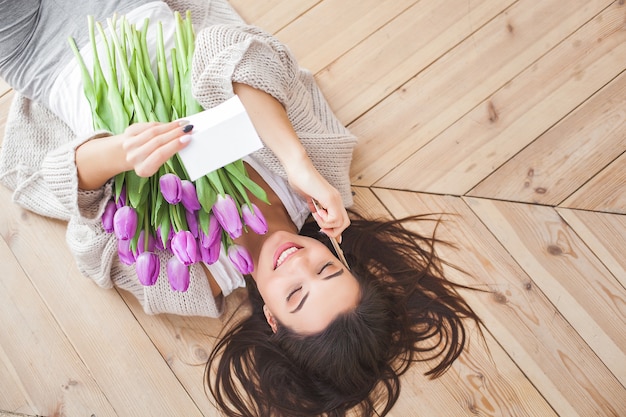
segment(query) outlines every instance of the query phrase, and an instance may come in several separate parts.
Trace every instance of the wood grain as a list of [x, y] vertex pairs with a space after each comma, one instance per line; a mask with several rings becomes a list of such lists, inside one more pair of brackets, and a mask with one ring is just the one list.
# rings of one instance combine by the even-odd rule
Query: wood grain
[[295, 55], [300, 65], [315, 73], [329, 65], [362, 42], [366, 42], [371, 33], [375, 32], [402, 13], [418, 1], [414, 0], [327, 0], [320, 3], [276, 33], [277, 38], [288, 43], [289, 47]]
[[[408, 113], [398, 114], [399, 120], [387, 119], [373, 125], [370, 117], [369, 126], [376, 126], [376, 133], [355, 126], [357, 132], [371, 136], [391, 136], [393, 143], [401, 140], [400, 155], [394, 155], [395, 149], [368, 165], [363, 173], [357, 164], [353, 174], [358, 179], [362, 174], [366, 184], [383, 177], [376, 186], [427, 192], [462, 195], [493, 171], [618, 74], [623, 68], [622, 54], [626, 53], [626, 33], [620, 30], [624, 7], [616, 4], [602, 12], [598, 18], [592, 19], [608, 2], [580, 2], [575, 9], [565, 9], [552, 2], [543, 2], [531, 7], [528, 1], [519, 2], [490, 22], [405, 87], [414, 97], [412, 105], [412, 119]], [[395, 115], [391, 108], [399, 106], [400, 96], [384, 106], [377, 106], [376, 110]], [[400, 165], [391, 164], [388, 158], [398, 160], [400, 156], [406, 157]], [[471, 61], [455, 67], [460, 55]], [[403, 131], [395, 133], [391, 126], [403, 126]], [[381, 150], [365, 148], [367, 154]], [[411, 124], [401, 123], [402, 119], [415, 121]]]
[[28, 276], [3, 239], [0, 242], [0, 258], [3, 269], [3, 277], [0, 281], [0, 325], [2, 329], [0, 337], [0, 400], [0, 409], [10, 410], [33, 414], [48, 415], [52, 414], [57, 410], [61, 410], [68, 415], [92, 415], [113, 416], [117, 415], [108, 400], [60, 327], [53, 313], [47, 308], [45, 299], [40, 296], [32, 284]]
[[[575, 208], [598, 211], [626, 214], [626, 153], [625, 152], [603, 170], [591, 179], [582, 187], [562, 204], [563, 207]], [[626, 141], [622, 135], [620, 138], [622, 146]]]
[[[533, 279], [534, 275], [529, 276], [509, 253], [507, 242], [498, 241], [492, 233], [470, 209], [461, 198], [375, 189], [375, 193], [391, 210], [395, 217], [421, 213], [449, 213], [445, 222], [436, 230], [440, 238], [455, 245], [456, 249], [444, 246], [439, 247], [440, 256], [453, 264], [461, 266], [468, 276], [450, 268], [448, 272], [450, 278], [463, 284], [490, 290], [484, 293], [468, 291], [462, 293], [481, 317], [490, 332], [560, 416], [612, 415], [617, 416], [626, 413], [626, 405], [623, 401], [626, 391], [607, 366], [620, 368], [622, 364], [602, 363], [596, 353], [573, 328]], [[433, 229], [428, 224], [417, 224], [415, 229], [429, 235]]]
[[470, 198], [466, 200], [473, 210], [525, 271], [534, 278], [534, 282], [595, 352], [611, 369], [622, 384], [626, 385], [626, 309], [626, 290], [594, 254], [567, 225], [553, 208]]
[[[597, 179], [596, 184], [587, 186], [590, 174], [598, 173], [626, 151], [626, 74], [622, 73], [555, 126], [547, 131], [467, 194], [473, 196], [550, 205], [557, 205], [582, 187], [586, 187], [572, 201], [568, 206], [599, 210], [598, 204], [593, 205], [593, 201], [603, 201], [606, 197], [613, 198], [622, 195], [624, 199], [622, 205], [626, 214], [626, 188], [619, 190], [620, 184], [626, 184], [626, 165], [623, 160], [616, 163], [615, 168]], [[604, 204], [605, 211], [613, 206], [613, 211], [619, 212], [620, 203], [616, 200], [616, 204]], [[603, 192], [599, 192], [600, 187], [607, 187]]]
[[618, 281], [626, 288], [626, 258], [624, 255], [624, 249], [626, 246], [626, 216], [621, 216], [603, 213], [588, 211], [564, 209], [561, 208], [556, 211], [578, 235], [600, 260]]
[[[0, 188], [0, 209], [3, 215], [0, 221], [0, 234], [31, 281], [59, 325], [104, 394], [115, 410], [124, 410], [125, 415], [139, 415], [164, 413], [170, 415], [201, 416], [199, 410], [180, 385], [165, 362], [116, 291], [100, 289], [79, 274], [73, 259], [63, 243], [65, 224], [49, 220], [23, 210], [12, 204], [8, 190]], [[47, 242], [58, 242], [52, 248]], [[43, 360], [39, 354], [32, 355]]]
[[299, 16], [303, 14], [320, 2], [320, 0], [302, 0], [298, 1], [280, 0], [257, 1], [241, 0], [231, 0], [230, 2], [233, 7], [246, 22], [252, 24], [256, 25], [271, 33], [275, 33], [281, 29]]

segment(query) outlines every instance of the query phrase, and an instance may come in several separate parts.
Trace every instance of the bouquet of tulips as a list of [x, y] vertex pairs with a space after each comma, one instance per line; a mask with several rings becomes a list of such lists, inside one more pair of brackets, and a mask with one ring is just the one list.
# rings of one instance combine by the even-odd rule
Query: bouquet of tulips
[[[114, 180], [114, 198], [107, 204], [102, 219], [104, 230], [117, 236], [119, 260], [129, 265], [135, 264], [138, 279], [144, 285], [155, 285], [162, 267], [155, 250], [169, 250], [175, 255], [168, 262], [166, 269], [171, 288], [176, 291], [186, 291], [189, 285], [189, 266], [197, 261], [211, 264], [217, 261], [221, 250], [227, 251], [228, 257], [242, 274], [249, 274], [254, 267], [248, 250], [232, 242], [249, 228], [259, 234], [267, 233], [267, 225], [258, 207], [250, 201], [247, 191], [267, 203], [265, 191], [249, 178], [241, 159], [191, 182], [180, 159], [175, 154], [152, 177], [144, 178], [131, 171], [118, 174]], [[170, 52], [170, 63], [168, 67], [161, 23], [157, 24], [156, 73], [152, 68], [146, 39], [149, 23], [147, 18], [140, 30], [123, 18], [108, 19], [108, 34], [91, 16], [88, 21], [94, 64], [90, 73], [73, 39], [69, 42], [81, 67], [86, 97], [91, 107], [95, 129], [104, 129], [116, 134], [122, 133], [131, 123], [152, 121], [169, 122], [204, 110], [191, 95], [191, 65], [195, 36], [188, 11], [185, 19], [176, 11], [176, 29], [175, 46]], [[96, 29], [105, 45], [104, 72], [96, 45]]]

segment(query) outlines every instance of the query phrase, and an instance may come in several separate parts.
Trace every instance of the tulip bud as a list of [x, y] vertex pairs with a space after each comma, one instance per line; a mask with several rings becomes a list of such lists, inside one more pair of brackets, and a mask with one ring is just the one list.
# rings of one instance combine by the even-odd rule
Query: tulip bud
[[198, 211], [201, 207], [194, 184], [190, 181], [186, 180], [181, 180], [182, 190], [182, 203], [185, 208], [190, 211]]
[[128, 240], [132, 238], [135, 234], [137, 225], [137, 213], [132, 207], [128, 206], [125, 206], [118, 208], [114, 215], [113, 222], [114, 232], [118, 239], [123, 240]]
[[201, 244], [204, 248], [208, 248], [212, 246], [217, 242], [219, 242], [222, 234], [222, 229], [219, 223], [213, 214], [209, 214], [209, 226], [208, 235], [200, 230], [200, 240]]
[[177, 291], [183, 292], [188, 290], [190, 279], [189, 267], [180, 262], [176, 257], [171, 257], [167, 264], [167, 273], [170, 286], [172, 290]]
[[200, 259], [207, 264], [212, 264], [216, 262], [219, 258], [220, 253], [222, 245], [221, 241], [217, 240], [211, 245], [205, 248], [202, 244], [198, 245], [198, 249], [200, 253]]
[[[137, 254], [141, 254], [145, 252], [146, 251], [145, 246], [145, 234], [146, 234], [145, 230], [141, 230], [137, 244]], [[157, 245], [156, 244], [156, 240], [152, 235], [148, 233], [148, 246], [147, 251], [152, 253], [155, 249]]]
[[194, 237], [194, 238], [198, 238], [199, 236], [199, 231], [197, 214], [194, 212], [185, 209], [185, 215], [188, 227], [188, 229]]
[[197, 244], [195, 239], [189, 231], [182, 230], [176, 233], [171, 240], [171, 250], [179, 261], [186, 266], [193, 264], [197, 261]]
[[158, 255], [152, 252], [143, 252], [137, 256], [135, 268], [138, 278], [142, 285], [147, 286], [151, 286], [155, 284], [160, 274], [160, 263]]
[[161, 176], [159, 182], [160, 190], [164, 198], [167, 202], [171, 204], [175, 204], [179, 203], [182, 199], [182, 186], [181, 179], [174, 174], [169, 173]]
[[251, 228], [255, 233], [262, 235], [268, 232], [268, 228], [267, 223], [260, 210], [256, 205], [252, 203], [252, 210], [248, 204], [242, 205], [242, 216], [245, 224]]
[[250, 254], [247, 249], [242, 246], [234, 244], [228, 248], [228, 256], [230, 260], [237, 269], [244, 275], [249, 274], [254, 270], [254, 267], [251, 255]]
[[135, 256], [131, 249], [130, 250], [130, 246], [131, 240], [122, 240], [118, 239], [118, 255], [121, 262], [127, 265], [133, 265], [135, 262]]
[[126, 205], [126, 187], [122, 187], [120, 194], [116, 201], [116, 207], [119, 208], [120, 208]]
[[[155, 244], [157, 249], [162, 250], [166, 249], [171, 250], [170, 243], [172, 231], [171, 225], [168, 231], [168, 235], [164, 237], [162, 233], [162, 229], [161, 226], [158, 226], [156, 232], [156, 240]], [[166, 244], [164, 247], [163, 240], [165, 240]]]
[[223, 229], [227, 231], [231, 238], [235, 239], [241, 236], [242, 232], [242, 225], [236, 203], [230, 195], [218, 195], [217, 200], [212, 208], [213, 213]]
[[117, 210], [116, 204], [114, 200], [109, 200], [106, 206], [102, 216], [102, 224], [104, 229], [107, 233], [111, 233], [114, 231], [113, 220], [115, 214]]

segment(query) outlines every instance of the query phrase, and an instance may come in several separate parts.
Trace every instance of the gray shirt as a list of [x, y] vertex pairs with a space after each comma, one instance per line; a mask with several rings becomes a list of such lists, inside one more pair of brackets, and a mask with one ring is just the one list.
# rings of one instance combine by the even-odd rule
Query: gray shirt
[[0, 0], [0, 76], [15, 89], [24, 95], [47, 106], [50, 87], [63, 67], [73, 56], [68, 41], [68, 37], [74, 37], [79, 48], [89, 42], [87, 16], [93, 15], [95, 20], [103, 23], [116, 12], [122, 14], [151, 0], [114, 0], [104, 1], [90, 0], [86, 1], [68, 0]]

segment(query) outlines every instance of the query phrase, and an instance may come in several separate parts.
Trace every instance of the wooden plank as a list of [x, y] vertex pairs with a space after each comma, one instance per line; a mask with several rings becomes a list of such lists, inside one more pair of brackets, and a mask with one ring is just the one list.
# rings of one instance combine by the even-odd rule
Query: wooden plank
[[[4, 238], [62, 329], [106, 397], [120, 416], [151, 415], [172, 415], [201, 416], [200, 412], [171, 371], [165, 359], [161, 356], [116, 291], [100, 289], [89, 280], [80, 275], [71, 256], [64, 243], [65, 224], [44, 218], [23, 210], [12, 204], [9, 190], [0, 188], [0, 209], [3, 214], [0, 220], [0, 233]], [[33, 357], [28, 359], [37, 364], [43, 358]]]
[[[13, 365], [11, 360], [2, 348], [4, 341], [0, 340], [0, 386], [3, 388], [0, 391], [0, 417], [2, 417], [4, 409], [20, 413], [26, 413], [33, 415], [37, 414], [35, 406], [32, 405], [29, 399], [29, 396], [20, 382], [20, 378], [18, 373]], [[0, 259], [4, 259], [3, 249], [0, 249]], [[15, 315], [12, 311], [7, 317], [11, 318]]]
[[[179, 382], [200, 410], [203, 417], [217, 417], [221, 416], [204, 387], [204, 375], [205, 365], [213, 345], [232, 309], [228, 309], [223, 317], [219, 319], [214, 319], [199, 317], [188, 317], [165, 314], [153, 316], [145, 314], [141, 306], [134, 296], [124, 292], [122, 296], [144, 330], [167, 363]], [[236, 299], [241, 300], [242, 296], [232, 295], [226, 299], [232, 306]]]
[[[456, 180], [449, 180], [464, 191], [467, 166], [459, 167], [451, 163], [468, 154], [483, 141], [480, 135], [486, 136], [502, 130], [502, 126], [516, 121], [524, 112], [500, 101], [500, 96], [512, 96], [510, 100], [529, 101], [538, 107], [542, 102], [539, 97], [547, 98], [555, 80], [544, 79], [529, 69], [524, 89], [517, 87], [514, 95], [509, 82], [609, 4], [609, 0], [577, 1], [572, 8], [563, 9], [562, 4], [556, 0], [542, 1], [520, 0], [481, 28], [369, 112], [349, 128], [363, 140], [357, 149], [352, 175], [358, 185], [371, 185], [462, 117], [462, 123], [458, 123], [430, 148], [418, 153], [415, 158], [402, 164], [378, 185], [404, 189], [442, 189], [436, 184], [439, 177], [448, 178], [454, 173]], [[584, 47], [580, 46], [570, 51], [562, 47], [558, 59], [562, 61], [573, 60], [578, 53], [585, 54]], [[524, 120], [523, 125], [514, 127], [528, 134], [528, 120]], [[490, 160], [480, 160], [489, 172], [494, 169]], [[503, 152], [498, 148], [493, 156], [490, 151], [484, 154], [492, 159]], [[532, 105], [514, 101], [524, 109]], [[483, 101], [497, 92], [497, 96], [488, 101]], [[570, 99], [566, 96], [563, 101], [570, 103]], [[553, 71], [566, 71], [562, 67]], [[546, 76], [559, 76], [549, 72]], [[552, 114], [541, 108], [542, 113]], [[549, 55], [556, 59], [554, 52]], [[471, 167], [475, 170], [484, 167]]]
[[602, 262], [618, 281], [626, 288], [626, 258], [624, 255], [624, 249], [626, 246], [626, 216], [588, 211], [557, 208], [559, 214]]
[[[560, 44], [514, 79], [504, 88], [498, 91], [424, 147], [409, 158], [377, 185], [396, 188], [401, 185], [412, 190], [459, 195], [464, 194], [584, 101], [595, 92], [623, 71], [626, 52], [626, 32], [622, 31], [624, 4], [615, 3]], [[420, 174], [407, 185], [405, 179], [409, 172], [414, 172], [417, 166]]]
[[[425, 363], [417, 363], [401, 378], [402, 388], [400, 399], [389, 415], [399, 417], [420, 415], [425, 416], [435, 416], [518, 415], [544, 417], [555, 415], [545, 400], [492, 337], [488, 333], [485, 343], [479, 337], [478, 330], [469, 325], [468, 330], [471, 345], [448, 372], [438, 379], [431, 381], [422, 375], [428, 369]], [[355, 208], [373, 218], [384, 216], [389, 217], [385, 204], [392, 212], [395, 204], [387, 199], [380, 200], [370, 189], [355, 187]]]
[[[556, 206], [582, 186], [593, 176], [604, 168], [626, 150], [626, 116], [622, 110], [626, 105], [626, 73], [622, 73], [619, 77], [607, 85], [590, 99], [569, 115], [560, 123], [542, 135], [531, 144], [469, 192], [469, 196], [483, 197]], [[597, 200], [598, 189], [612, 180], [615, 185], [626, 184], [626, 165], [621, 164], [622, 176], [616, 170], [617, 177], [606, 175], [592, 187], [594, 193], [586, 197]], [[626, 214], [626, 188], [624, 188], [624, 209]]]
[[79, 415], [117, 416], [114, 410], [60, 328], [52, 315], [15, 258], [4, 239], [0, 239], [0, 263], [3, 269], [3, 275], [0, 281], [0, 367], [0, 409], [43, 415], [50, 415], [62, 409], [66, 415]]
[[[562, 219], [554, 208], [470, 198], [468, 203], [472, 209], [527, 273], [533, 278], [534, 284], [539, 287], [588, 344], [612, 371], [621, 383], [626, 387], [626, 311], [622, 308], [626, 300], [626, 290]], [[625, 243], [622, 237], [621, 242], [623, 248]]]
[[476, 330], [470, 332], [471, 339], [470, 346], [444, 375], [434, 380], [427, 379], [420, 372], [425, 368], [417, 363], [402, 379], [403, 387], [401, 398], [390, 415], [399, 417], [410, 416], [469, 416], [511, 415], [545, 417], [557, 415], [546, 401], [489, 333], [485, 333], [485, 341], [480, 340]]
[[314, 73], [319, 71], [339, 57], [416, 2], [417, 0], [326, 0], [321, 2], [281, 30], [275, 35], [287, 45], [297, 58], [300, 65]]
[[354, 202], [354, 209], [360, 214], [365, 217], [374, 219], [381, 218], [387, 218], [391, 217], [390, 212], [386, 209], [384, 205], [369, 188], [363, 187], [352, 187]]
[[[561, 206], [570, 208], [626, 214], [626, 153], [624, 153], [588, 182], [569, 198], [561, 204]], [[623, 147], [625, 137], [621, 136], [622, 145]]]
[[[451, 0], [420, 0], [396, 18], [374, 33], [329, 66], [317, 74], [316, 78], [338, 117], [345, 124], [349, 124], [377, 103], [400, 87], [409, 79], [424, 69], [515, 1], [481, 0], [472, 1], [471, 7], [459, 7], [458, 2]], [[378, 138], [387, 138], [388, 133]]]
[[[437, 230], [438, 237], [454, 244], [456, 248], [439, 246], [438, 251], [443, 258], [467, 271], [467, 275], [453, 269], [447, 269], [448, 278], [489, 292], [462, 291], [463, 295], [482, 318], [488, 331], [492, 334], [556, 412], [559, 416], [619, 415], [626, 414], [625, 389], [606, 366], [554, 306], [534, 281], [541, 276], [529, 276], [508, 253], [460, 197], [439, 196], [378, 189], [374, 191], [396, 217], [424, 213], [449, 213]], [[432, 227], [427, 224], [416, 224], [415, 229], [427, 235], [432, 234]]]
[[0, 79], [0, 97], [2, 96], [11, 90], [10, 86], [1, 78]]
[[320, 0], [302, 0], [298, 1], [280, 0], [255, 1], [253, 0], [229, 0], [230, 4], [247, 23], [255, 25], [271, 33], [275, 33], [305, 12], [320, 2]]

